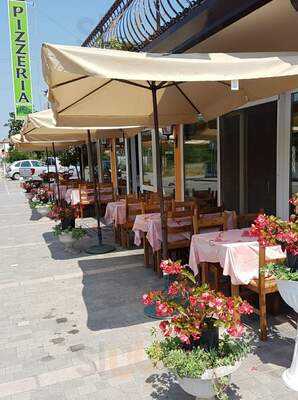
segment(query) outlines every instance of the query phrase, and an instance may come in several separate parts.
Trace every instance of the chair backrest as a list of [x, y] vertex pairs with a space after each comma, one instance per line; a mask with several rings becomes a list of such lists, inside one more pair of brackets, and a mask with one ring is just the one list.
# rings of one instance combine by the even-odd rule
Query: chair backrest
[[141, 205], [142, 210], [142, 214], [160, 213], [160, 203], [158, 202], [142, 202]]
[[95, 195], [94, 184], [92, 183], [85, 183], [83, 184], [79, 184], [79, 190], [80, 200], [80, 204], [87, 205], [94, 204], [95, 202]]
[[194, 214], [194, 211], [197, 207], [195, 201], [178, 201], [172, 200], [172, 210], [173, 212], [180, 211], [192, 211]]
[[198, 217], [198, 232], [201, 232], [205, 230], [215, 229], [222, 230], [227, 230], [228, 216], [229, 215], [225, 212], [221, 213], [209, 214], [199, 214]]
[[112, 183], [99, 183], [97, 187], [98, 187], [100, 196], [100, 199], [101, 203], [106, 203], [111, 202], [115, 200], [115, 194], [114, 189]]
[[127, 225], [131, 225], [134, 223], [136, 216], [142, 214], [142, 205], [140, 201], [130, 202], [126, 201], [125, 203], [126, 209], [126, 223]]
[[196, 234], [194, 224], [196, 215], [194, 211], [173, 211], [167, 213], [167, 231], [168, 235], [185, 234], [187, 234], [190, 238], [195, 232]]
[[225, 210], [223, 205], [219, 206], [209, 206], [199, 207], [198, 210], [198, 214], [201, 215], [206, 214], [210, 214], [223, 213]]
[[239, 229], [246, 228], [250, 227], [258, 216], [262, 214], [264, 214], [264, 209], [260, 209], [258, 213], [249, 213], [236, 215], [238, 214], [234, 211], [233, 212], [233, 224], [235, 229]]

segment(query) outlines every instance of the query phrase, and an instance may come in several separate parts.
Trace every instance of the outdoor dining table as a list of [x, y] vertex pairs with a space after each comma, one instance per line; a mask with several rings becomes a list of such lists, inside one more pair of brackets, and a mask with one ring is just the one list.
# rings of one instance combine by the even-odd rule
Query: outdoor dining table
[[126, 213], [125, 200], [118, 200], [120, 201], [113, 202], [109, 202], [106, 207], [105, 217], [104, 218], [107, 225], [113, 224], [114, 223], [116, 227], [120, 225], [123, 225], [126, 221]]
[[[248, 284], [253, 279], [259, 278], [259, 244], [256, 238], [249, 235], [248, 229], [234, 229], [220, 232], [215, 232], [193, 235], [191, 242], [189, 264], [195, 275], [199, 272], [198, 267], [199, 263], [203, 265], [207, 263], [219, 263], [223, 270], [223, 275], [230, 276], [232, 285]], [[269, 260], [274, 260], [285, 256], [280, 246], [266, 247], [266, 258]]]

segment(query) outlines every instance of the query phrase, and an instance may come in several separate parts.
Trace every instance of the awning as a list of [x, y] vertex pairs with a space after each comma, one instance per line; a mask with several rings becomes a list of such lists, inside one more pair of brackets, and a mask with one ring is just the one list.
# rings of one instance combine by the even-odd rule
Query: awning
[[[43, 71], [45, 79], [49, 87], [49, 97], [58, 126], [91, 126], [138, 125], [150, 127], [154, 125], [152, 98], [152, 84], [157, 90], [157, 101], [160, 126], [182, 123], [189, 123], [197, 121], [199, 111], [208, 120], [226, 113], [249, 102], [273, 96], [298, 86], [298, 53], [251, 53], [223, 54], [219, 53], [201, 54], [181, 54], [175, 55], [125, 52], [125, 51], [44, 44], [42, 50]], [[231, 90], [231, 83], [234, 79], [239, 81], [239, 90]]]
[[48, 109], [40, 112], [33, 113], [28, 115], [24, 123], [21, 133], [26, 140], [31, 142], [38, 141], [80, 140], [82, 141], [87, 139], [87, 131], [89, 128], [91, 135], [91, 139], [94, 140], [102, 138], [125, 137], [131, 137], [139, 133], [142, 128], [138, 126], [116, 127], [84, 127], [80, 128], [66, 127], [57, 127], [52, 110]]

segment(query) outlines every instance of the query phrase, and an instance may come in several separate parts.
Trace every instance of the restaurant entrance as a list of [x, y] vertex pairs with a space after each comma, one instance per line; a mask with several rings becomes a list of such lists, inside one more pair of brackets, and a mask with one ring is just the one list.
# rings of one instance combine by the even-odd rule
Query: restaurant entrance
[[276, 158], [277, 136], [277, 102], [273, 101], [244, 109], [234, 112], [225, 116], [220, 119], [220, 139], [221, 149], [220, 153], [221, 163], [221, 199], [226, 208], [234, 210], [241, 213], [251, 213], [258, 212], [260, 208], [264, 208], [266, 213], [276, 214]]

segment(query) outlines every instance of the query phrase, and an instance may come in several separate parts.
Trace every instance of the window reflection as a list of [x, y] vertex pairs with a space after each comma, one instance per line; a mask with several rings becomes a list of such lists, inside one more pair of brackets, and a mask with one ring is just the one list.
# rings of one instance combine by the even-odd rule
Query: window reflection
[[141, 151], [142, 159], [143, 181], [143, 185], [148, 186], [154, 186], [154, 178], [153, 159], [152, 138], [152, 136], [151, 131], [145, 131], [141, 133]]
[[203, 192], [208, 191], [217, 192], [217, 123], [215, 119], [209, 123], [198, 123], [184, 126], [184, 152], [185, 174], [185, 193], [186, 197], [196, 197]]
[[171, 127], [163, 129], [163, 134], [160, 135], [162, 162], [163, 170], [162, 168], [163, 182], [163, 186], [164, 194], [169, 196], [173, 196], [175, 192], [174, 187], [175, 189], [175, 177], [174, 154], [174, 139], [172, 129]]
[[298, 93], [296, 93], [292, 95], [292, 125], [291, 146], [291, 193], [293, 194], [298, 192]]

